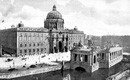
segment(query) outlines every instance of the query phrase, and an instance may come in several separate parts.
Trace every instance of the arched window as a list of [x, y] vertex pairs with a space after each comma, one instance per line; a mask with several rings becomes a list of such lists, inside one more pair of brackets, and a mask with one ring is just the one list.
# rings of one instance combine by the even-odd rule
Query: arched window
[[74, 54], [74, 60], [75, 62], [77, 58], [77, 54]]
[[102, 59], [106, 58], [105, 57], [105, 54], [103, 52], [102, 54]]
[[94, 56], [94, 63], [96, 63], [96, 56]]

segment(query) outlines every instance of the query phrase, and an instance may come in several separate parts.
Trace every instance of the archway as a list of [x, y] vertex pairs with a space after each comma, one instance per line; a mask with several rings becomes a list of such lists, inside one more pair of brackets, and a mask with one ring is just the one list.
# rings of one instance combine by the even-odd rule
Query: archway
[[82, 67], [76, 67], [75, 70], [85, 72], [86, 70]]
[[54, 53], [57, 53], [57, 50], [55, 46], [54, 49]]
[[65, 52], [69, 51], [68, 50], [66, 45], [65, 48]]
[[62, 43], [63, 42], [59, 41], [59, 52], [62, 52]]

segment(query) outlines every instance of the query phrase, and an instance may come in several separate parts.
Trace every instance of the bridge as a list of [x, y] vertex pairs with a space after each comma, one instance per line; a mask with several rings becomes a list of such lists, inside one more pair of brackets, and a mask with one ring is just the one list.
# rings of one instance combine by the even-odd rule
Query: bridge
[[71, 69], [78, 70], [76, 69], [84, 70], [90, 73], [95, 71], [99, 69], [99, 64], [97, 60], [97, 52], [95, 52], [90, 49], [84, 48], [86, 49], [82, 48], [76, 48], [78, 49], [71, 50]]

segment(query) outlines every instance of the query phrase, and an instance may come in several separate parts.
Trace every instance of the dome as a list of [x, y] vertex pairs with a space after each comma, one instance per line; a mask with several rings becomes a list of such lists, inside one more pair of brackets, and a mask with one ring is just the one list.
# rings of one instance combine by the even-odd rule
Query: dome
[[46, 19], [62, 19], [62, 17], [61, 13], [56, 10], [56, 6], [54, 4], [53, 9], [53, 10], [49, 12]]

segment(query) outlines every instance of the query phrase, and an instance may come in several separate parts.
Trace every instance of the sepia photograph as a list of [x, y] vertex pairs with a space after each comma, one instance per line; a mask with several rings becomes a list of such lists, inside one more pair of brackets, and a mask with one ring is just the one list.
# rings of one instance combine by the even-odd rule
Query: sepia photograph
[[130, 80], [130, 0], [0, 0], [0, 80]]

